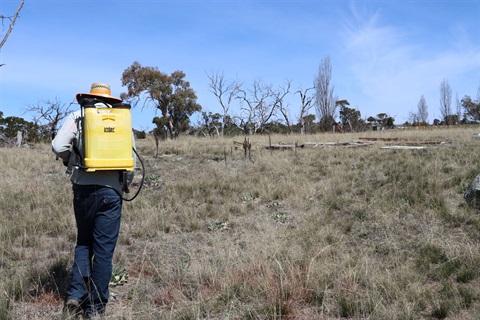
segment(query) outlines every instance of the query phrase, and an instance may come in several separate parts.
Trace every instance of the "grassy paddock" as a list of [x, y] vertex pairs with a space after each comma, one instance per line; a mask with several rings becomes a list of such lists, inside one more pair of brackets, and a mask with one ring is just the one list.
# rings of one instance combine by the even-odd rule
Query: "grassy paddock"
[[[153, 140], [138, 140], [137, 145], [146, 165], [145, 188], [137, 199], [125, 206], [119, 243], [115, 255], [115, 270], [128, 275], [128, 282], [110, 289], [114, 295], [107, 311], [107, 319], [422, 319], [477, 319], [480, 312], [480, 214], [464, 204], [463, 191], [480, 171], [478, 160], [480, 141], [472, 137], [480, 128], [471, 126], [436, 130], [387, 131], [356, 134], [328, 134], [301, 136], [254, 136], [249, 138], [252, 144], [251, 159], [245, 159], [243, 149], [233, 141], [243, 142], [243, 137], [210, 139], [186, 137], [160, 143], [158, 158]], [[0, 149], [2, 188], [0, 197], [0, 278], [0, 319], [61, 319], [62, 299], [66, 289], [76, 234], [72, 209], [71, 187], [60, 161], [55, 161], [48, 145], [38, 145], [31, 148]], [[293, 150], [272, 151], [262, 148], [267, 144], [315, 142], [351, 142], [361, 137], [409, 139], [395, 142], [380, 140], [363, 147], [321, 145]], [[446, 143], [426, 145], [426, 150], [389, 150], [380, 148], [388, 144], [404, 145], [413, 142], [442, 141]]]

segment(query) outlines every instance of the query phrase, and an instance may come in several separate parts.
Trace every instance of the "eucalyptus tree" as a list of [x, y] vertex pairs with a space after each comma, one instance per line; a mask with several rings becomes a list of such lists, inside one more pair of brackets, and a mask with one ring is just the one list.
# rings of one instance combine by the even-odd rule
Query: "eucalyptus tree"
[[127, 92], [121, 94], [121, 98], [131, 102], [135, 105], [142, 99], [144, 102], [144, 106], [149, 105], [154, 107], [160, 111], [162, 117], [155, 117], [153, 121], [157, 126], [157, 131], [165, 130], [170, 138], [174, 138], [178, 136], [180, 132], [188, 129], [190, 124], [190, 116], [195, 112], [201, 111], [202, 107], [196, 102], [197, 97], [195, 91], [190, 87], [190, 83], [185, 80], [185, 73], [181, 71], [175, 71], [169, 75], [160, 71], [155, 67], [144, 67], [139, 62], [135, 62], [122, 73], [122, 85], [127, 87]]
[[360, 111], [353, 108], [349, 108], [350, 103], [346, 100], [340, 100], [336, 102], [336, 105], [340, 107], [340, 111], [339, 112], [340, 116], [340, 120], [344, 128], [348, 127], [350, 132], [353, 132], [358, 130], [359, 129], [359, 125], [361, 122], [361, 115]]
[[463, 108], [465, 111], [465, 116], [468, 120], [476, 122], [480, 121], [480, 100], [474, 101], [476, 100], [472, 100], [470, 96], [466, 95], [462, 100], [461, 98], [461, 104]]
[[378, 113], [376, 117], [378, 118], [374, 119], [385, 128], [388, 129], [390, 129], [394, 127], [395, 118], [386, 113]]

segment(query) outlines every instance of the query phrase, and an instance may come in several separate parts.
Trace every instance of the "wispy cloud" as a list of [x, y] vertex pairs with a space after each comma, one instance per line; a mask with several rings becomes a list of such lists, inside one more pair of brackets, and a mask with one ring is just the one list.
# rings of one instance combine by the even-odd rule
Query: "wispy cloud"
[[409, 111], [413, 111], [421, 95], [425, 95], [432, 108], [436, 107], [438, 99], [438, 90], [440, 82], [445, 78], [450, 79], [459, 86], [456, 90], [460, 90], [460, 95], [467, 94], [463, 91], [465, 85], [458, 80], [466, 73], [478, 71], [479, 65], [479, 48], [471, 43], [465, 32], [454, 32], [455, 37], [445, 37], [442, 48], [425, 38], [420, 37], [404, 25], [401, 27], [383, 22], [381, 10], [369, 13], [359, 11], [355, 6], [351, 7], [353, 19], [345, 23], [342, 33], [342, 40], [345, 56], [348, 61], [348, 70], [363, 96], [360, 100], [373, 114], [387, 110], [394, 116], [399, 115], [406, 117]]

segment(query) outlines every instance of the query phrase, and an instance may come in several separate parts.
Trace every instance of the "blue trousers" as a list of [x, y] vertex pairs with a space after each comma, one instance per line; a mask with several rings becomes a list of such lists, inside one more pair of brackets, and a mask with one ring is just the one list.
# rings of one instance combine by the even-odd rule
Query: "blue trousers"
[[70, 287], [67, 293], [68, 298], [72, 298], [82, 303], [82, 307], [86, 310], [94, 310], [100, 314], [104, 312], [109, 296], [109, 284], [112, 273], [112, 260], [119, 233], [122, 208], [122, 197], [111, 188], [100, 186], [91, 186], [73, 185], [73, 191], [74, 197], [73, 201], [77, 230], [77, 239], [74, 256], [74, 262], [71, 272]]

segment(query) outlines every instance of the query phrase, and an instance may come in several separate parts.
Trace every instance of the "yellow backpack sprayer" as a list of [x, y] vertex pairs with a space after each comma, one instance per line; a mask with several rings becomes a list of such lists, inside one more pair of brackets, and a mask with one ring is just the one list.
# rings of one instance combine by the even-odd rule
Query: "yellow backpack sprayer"
[[130, 109], [130, 105], [121, 103], [114, 105], [110, 108], [106, 106], [104, 108], [87, 105], [82, 106], [84, 111], [83, 115], [84, 150], [85, 154], [84, 159], [84, 163], [87, 172], [93, 172], [99, 170], [117, 170], [134, 171], [134, 162], [132, 150], [132, 123]]
[[132, 119], [129, 104], [123, 103], [112, 104], [111, 107], [100, 99], [88, 97], [84, 98], [80, 97], [79, 101], [81, 106], [82, 119], [83, 145], [83, 157], [79, 150], [75, 150], [80, 156], [82, 162], [80, 167], [87, 172], [92, 172], [104, 170], [120, 171], [124, 194], [129, 192], [127, 185], [133, 178], [135, 171], [135, 156], [140, 161], [142, 176], [138, 189], [132, 198], [123, 197], [124, 200], [129, 201], [133, 200], [138, 194], [143, 186], [144, 176], [144, 167], [143, 162], [133, 145], [133, 138]]

